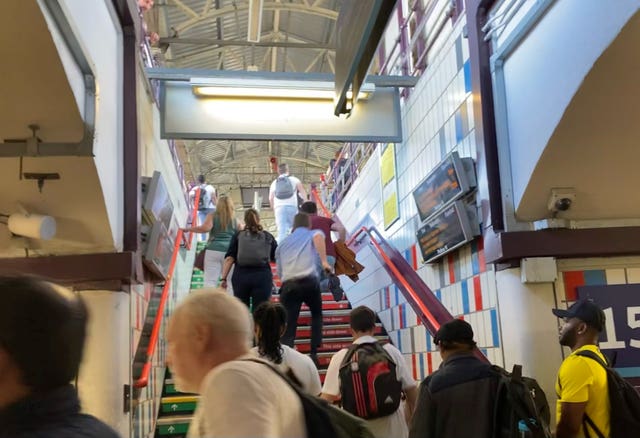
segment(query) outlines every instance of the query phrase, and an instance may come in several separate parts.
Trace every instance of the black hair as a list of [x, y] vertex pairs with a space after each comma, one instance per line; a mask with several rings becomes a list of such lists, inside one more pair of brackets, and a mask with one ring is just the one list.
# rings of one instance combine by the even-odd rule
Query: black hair
[[456, 341], [447, 341], [441, 340], [436, 344], [441, 351], [462, 350], [472, 350], [476, 347], [476, 342], [472, 340]]
[[350, 311], [350, 327], [356, 332], [366, 332], [371, 330], [375, 328], [376, 320], [376, 316], [375, 312], [371, 309], [365, 306], [359, 306]]
[[300, 212], [305, 213], [310, 215], [314, 215], [317, 214], [317, 206], [315, 202], [311, 201], [305, 201], [300, 207]]
[[198, 176], [197, 179], [200, 184], [204, 184], [206, 180], [205, 175], [202, 174]]
[[263, 228], [260, 224], [260, 217], [258, 211], [252, 208], [250, 208], [245, 211], [244, 221], [245, 219], [245, 229], [250, 231], [252, 233], [257, 233], [263, 230]]
[[36, 392], [48, 391], [68, 384], [77, 376], [83, 353], [88, 315], [87, 308], [78, 295], [66, 295], [56, 290], [51, 283], [30, 276], [0, 276], [0, 294], [2, 301], [0, 308], [0, 348], [4, 350], [20, 370], [22, 383]]
[[267, 301], [259, 305], [254, 312], [253, 316], [256, 326], [259, 327], [259, 335], [257, 341], [258, 350], [261, 356], [265, 356], [271, 361], [277, 364], [281, 363], [283, 359], [283, 351], [280, 342], [280, 338], [283, 331], [286, 326], [287, 314], [284, 306], [278, 303]]
[[301, 227], [310, 228], [311, 224], [310, 219], [308, 214], [304, 213], [297, 213], [294, 217], [292, 229], [294, 230]]

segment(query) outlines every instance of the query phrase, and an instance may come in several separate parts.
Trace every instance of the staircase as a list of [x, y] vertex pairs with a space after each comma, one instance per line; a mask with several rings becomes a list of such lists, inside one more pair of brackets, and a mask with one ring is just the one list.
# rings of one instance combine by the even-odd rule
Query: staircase
[[[349, 323], [349, 315], [351, 307], [347, 299], [336, 302], [331, 293], [322, 293], [323, 311], [323, 342], [318, 351], [319, 372], [322, 383], [324, 382], [325, 374], [331, 358], [336, 351], [351, 345], [352, 341]], [[199, 397], [195, 395], [176, 392], [169, 369], [165, 377], [160, 410], [156, 426], [156, 438], [185, 438], [186, 434]], [[295, 348], [302, 353], [310, 353], [311, 321], [311, 314], [307, 306], [303, 304], [298, 320], [298, 326], [296, 334]], [[203, 272], [194, 268], [191, 283], [192, 290], [203, 287]], [[382, 340], [388, 340], [388, 336], [379, 321], [377, 325], [376, 336]], [[274, 289], [278, 290], [282, 284], [276, 273], [275, 265], [271, 264], [274, 277]], [[273, 301], [279, 301], [279, 295], [272, 295]], [[203, 247], [204, 243], [198, 242], [198, 252]]]
[[[160, 407], [156, 424], [156, 430], [155, 434], [156, 438], [162, 437], [181, 438], [185, 438], [194, 412], [199, 398], [197, 395], [181, 393], [177, 391], [169, 369], [167, 368], [165, 376]], [[204, 271], [194, 267], [191, 280], [191, 289], [199, 289], [204, 287]], [[206, 242], [197, 242], [196, 253], [204, 249]]]

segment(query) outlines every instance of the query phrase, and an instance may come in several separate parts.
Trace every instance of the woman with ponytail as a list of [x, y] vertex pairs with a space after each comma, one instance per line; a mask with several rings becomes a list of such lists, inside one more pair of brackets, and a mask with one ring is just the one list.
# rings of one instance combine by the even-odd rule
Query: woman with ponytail
[[275, 252], [277, 245], [275, 238], [269, 233], [263, 229], [258, 212], [251, 208], [246, 211], [244, 216], [245, 222], [244, 230], [236, 232], [233, 236], [226, 254], [221, 276], [221, 288], [227, 288], [228, 276], [233, 266], [234, 268], [231, 280], [234, 295], [249, 307], [255, 309], [262, 303], [269, 300], [273, 286], [273, 279], [270, 262], [275, 262]]
[[321, 391], [321, 385], [318, 370], [310, 357], [280, 343], [280, 339], [286, 328], [287, 313], [285, 309], [281, 304], [269, 301], [261, 304], [254, 311], [255, 332], [256, 346], [251, 351], [255, 356], [271, 362], [284, 373], [291, 373], [306, 392], [315, 396], [319, 395]]

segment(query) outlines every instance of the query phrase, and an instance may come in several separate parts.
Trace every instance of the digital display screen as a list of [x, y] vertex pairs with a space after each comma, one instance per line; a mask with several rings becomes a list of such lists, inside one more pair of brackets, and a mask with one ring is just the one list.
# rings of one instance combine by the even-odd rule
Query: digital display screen
[[462, 217], [460, 211], [465, 214], [463, 206], [461, 209], [457, 203], [447, 208], [420, 228], [418, 230], [416, 234], [419, 246], [421, 250], [424, 261], [427, 262], [431, 261], [467, 242], [469, 233], [466, 231], [468, 218]]
[[413, 192], [414, 198], [421, 221], [423, 221], [432, 215], [451, 201], [462, 195], [466, 189], [462, 185], [454, 163], [455, 157], [452, 155], [432, 171], [428, 176]]

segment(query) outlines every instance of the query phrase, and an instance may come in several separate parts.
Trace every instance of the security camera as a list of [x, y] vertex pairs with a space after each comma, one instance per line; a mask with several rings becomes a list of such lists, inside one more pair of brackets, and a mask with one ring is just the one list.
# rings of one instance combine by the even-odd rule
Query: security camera
[[550, 197], [548, 201], [548, 210], [554, 213], [564, 212], [570, 209], [575, 198], [575, 190], [572, 188], [552, 188]]

